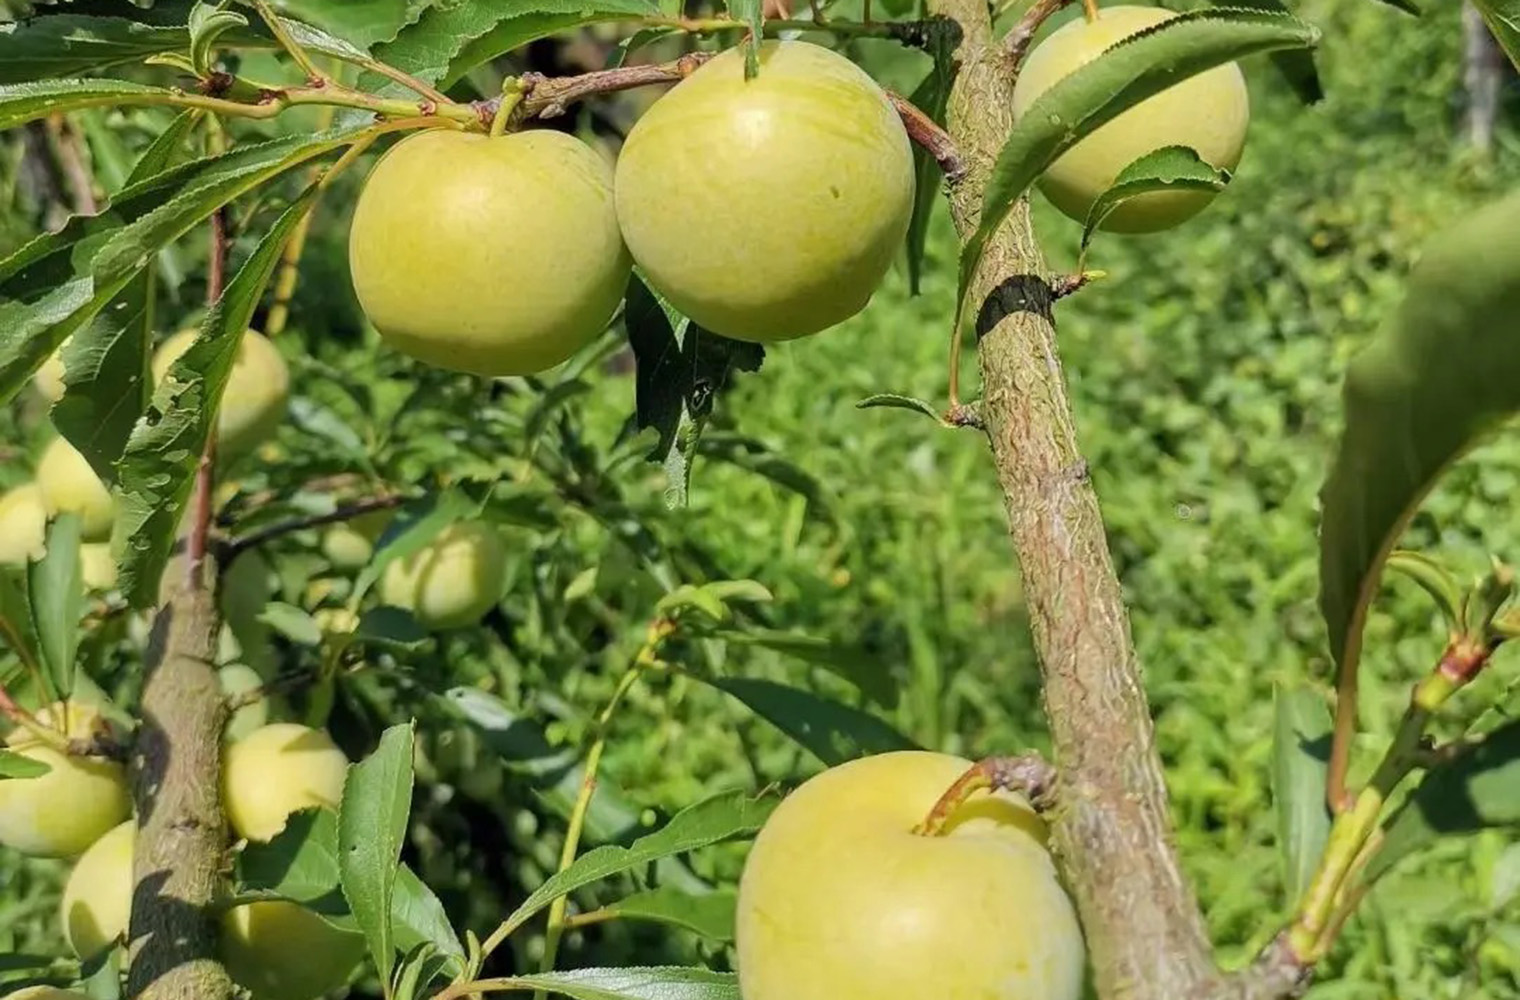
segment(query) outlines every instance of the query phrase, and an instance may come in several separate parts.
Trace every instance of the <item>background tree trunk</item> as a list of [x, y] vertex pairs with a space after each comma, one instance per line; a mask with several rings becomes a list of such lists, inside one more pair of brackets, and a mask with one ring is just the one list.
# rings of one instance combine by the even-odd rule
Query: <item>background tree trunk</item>
[[1491, 152], [1499, 109], [1499, 94], [1506, 74], [1507, 60], [1477, 9], [1469, 2], [1463, 6], [1464, 53], [1464, 83], [1467, 96], [1466, 139], [1475, 148], [1485, 154]]

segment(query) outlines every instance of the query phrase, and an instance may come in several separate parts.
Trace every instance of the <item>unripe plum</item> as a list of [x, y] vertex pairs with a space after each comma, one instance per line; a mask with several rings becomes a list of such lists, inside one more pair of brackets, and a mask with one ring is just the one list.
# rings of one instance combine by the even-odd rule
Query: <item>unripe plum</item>
[[[1133, 161], [1160, 148], [1175, 145], [1191, 147], [1211, 165], [1232, 171], [1240, 162], [1249, 121], [1249, 95], [1240, 68], [1232, 62], [1191, 77], [1123, 112], [1067, 150], [1039, 179], [1040, 189], [1060, 211], [1082, 223], [1094, 202]], [[1101, 8], [1095, 21], [1077, 18], [1052, 34], [1029, 54], [1016, 81], [1013, 99], [1015, 117], [1020, 119], [1046, 90], [1120, 41], [1177, 15], [1162, 8], [1121, 5]], [[1150, 192], [1126, 201], [1107, 217], [1100, 228], [1114, 233], [1147, 233], [1171, 228], [1202, 211], [1215, 196], [1209, 191]]]
[[353, 213], [349, 249], [353, 286], [364, 310], [385, 341], [403, 352], [438, 367], [490, 376], [534, 374], [560, 364], [604, 330], [624, 295], [631, 267], [618, 227], [612, 197], [613, 171], [603, 157], [581, 141], [562, 133], [542, 129], [498, 137], [431, 129], [403, 140], [380, 160], [369, 177]]
[[979, 793], [952, 814], [943, 836], [922, 836], [912, 832], [970, 765], [943, 753], [901, 752], [865, 758], [830, 769], [801, 786], [771, 815], [752, 848], [742, 876], [736, 917], [740, 989], [745, 1000], [879, 1000], [896, 997], [996, 1000], [1079, 1000], [1086, 962], [1080, 928], [1044, 843], [1043, 823], [1014, 795]]
[[231, 979], [252, 994], [253, 1000], [315, 1000], [345, 984], [366, 952], [363, 935], [337, 929], [312, 912], [295, 903], [284, 901], [263, 901], [230, 909], [222, 919], [221, 954]]
[[33, 377], [33, 384], [40, 396], [50, 404], [58, 402], [64, 396], [66, 387], [64, 382], [65, 370], [62, 355], [68, 344], [68, 339], [38, 368]]
[[349, 570], [359, 569], [368, 563], [373, 554], [374, 544], [393, 518], [395, 512], [388, 510], [377, 510], [352, 518], [347, 521], [333, 525], [323, 536], [322, 551], [335, 568]]
[[499, 601], [505, 580], [505, 547], [499, 532], [487, 523], [460, 521], [442, 530], [432, 543], [409, 556], [394, 560], [387, 566], [379, 589], [383, 603], [410, 610], [421, 625], [435, 631], [474, 625]]
[[23, 564], [29, 559], [38, 558], [44, 553], [47, 515], [42, 491], [36, 483], [27, 483], [0, 495], [0, 564]]
[[743, 51], [733, 48], [707, 63], [654, 104], [632, 129], [618, 161], [616, 192], [619, 219], [630, 250], [652, 286], [699, 325], [725, 336], [764, 343], [815, 334], [863, 310], [902, 246], [913, 208], [915, 177], [911, 146], [899, 116], [880, 87], [849, 59], [809, 42], [766, 42], [761, 48], [759, 76], [746, 81]]
[[[269, 698], [262, 694], [257, 700], [239, 707], [229, 718], [224, 730], [224, 738], [230, 742], [237, 742], [268, 724], [270, 709]], [[264, 687], [264, 679], [255, 669], [243, 664], [233, 664], [222, 667], [218, 672], [219, 687], [228, 697], [244, 695]]]
[[336, 809], [340, 803], [348, 766], [347, 758], [326, 733], [297, 724], [280, 723], [263, 726], [227, 747], [224, 753], [222, 792], [229, 823], [238, 835], [251, 841], [269, 841], [283, 829], [289, 816], [300, 809], [321, 806]]
[[71, 511], [79, 514], [81, 519], [81, 534], [85, 541], [103, 541], [110, 536], [114, 515], [114, 504], [109, 490], [96, 474], [85, 457], [61, 436], [54, 439], [44, 451], [37, 468], [37, 481], [49, 516]]
[[[47, 857], [73, 857], [79, 855], [130, 814], [131, 801], [124, 767], [114, 761], [99, 758], [68, 755], [43, 742], [27, 729], [16, 729], [6, 741], [11, 751], [51, 767], [42, 777], [0, 780], [0, 843], [26, 854]], [[68, 738], [78, 740], [91, 739], [104, 724], [97, 709], [76, 702], [67, 706]], [[60, 716], [63, 707], [56, 705], [36, 715], [45, 726]]]
[[109, 591], [115, 589], [117, 582], [117, 562], [107, 542], [81, 544], [80, 551], [82, 579], [86, 589], [94, 591]]
[[[282, 355], [269, 339], [251, 328], [243, 335], [222, 398], [217, 421], [217, 447], [220, 454], [232, 456], [246, 453], [272, 437], [285, 415], [290, 383], [288, 367]], [[185, 353], [199, 334], [194, 328], [176, 332], [163, 342], [153, 356], [152, 369], [155, 382], [161, 382], [174, 362]]]
[[133, 889], [133, 861], [136, 827], [136, 820], [128, 820], [105, 834], [82, 855], [68, 878], [61, 906], [62, 924], [67, 941], [77, 956], [87, 959], [96, 956], [125, 936], [128, 927]]

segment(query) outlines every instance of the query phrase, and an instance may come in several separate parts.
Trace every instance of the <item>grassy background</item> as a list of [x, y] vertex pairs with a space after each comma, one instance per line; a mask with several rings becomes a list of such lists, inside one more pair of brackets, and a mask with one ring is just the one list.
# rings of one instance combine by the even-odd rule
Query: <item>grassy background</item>
[[[1326, 34], [1319, 60], [1329, 98], [1306, 110], [1263, 61], [1248, 67], [1256, 116], [1246, 158], [1228, 194], [1191, 226], [1147, 239], [1100, 238], [1090, 262], [1110, 276], [1059, 307], [1058, 322], [1078, 423], [1128, 597], [1173, 796], [1179, 846], [1223, 952], [1242, 959], [1270, 934], [1285, 910], [1268, 785], [1273, 683], [1326, 680], [1328, 665], [1316, 597], [1316, 495], [1337, 428], [1340, 371], [1397, 301], [1402, 280], [1429, 234], [1520, 180], [1520, 137], [1506, 125], [1493, 160], [1477, 159], [1460, 143], [1460, 33], [1455, 5], [1440, 5], [1418, 23], [1383, 5], [1310, 0], [1300, 10]], [[700, 551], [725, 577], [754, 577], [775, 592], [774, 623], [856, 644], [867, 650], [865, 695], [830, 674], [764, 651], [710, 650], [726, 673], [782, 677], [858, 701], [924, 744], [971, 755], [1043, 745], [1036, 670], [993, 472], [984, 442], [898, 411], [856, 411], [859, 398], [885, 390], [939, 399], [945, 394], [944, 333], [952, 308], [954, 243], [942, 213], [930, 237], [931, 276], [917, 299], [895, 275], [863, 315], [823, 337], [778, 348], [723, 401], [719, 440], [763, 443], [781, 478], [811, 477], [804, 493], [712, 456], [699, 461], [690, 510], [663, 514], [658, 469], [628, 462], [617, 435], [632, 406], [633, 382], [614, 365], [592, 371], [573, 409], [576, 442], [594, 456], [596, 507], [565, 502], [563, 484], [514, 530], [514, 583], [492, 635], [452, 638], [434, 657], [346, 689], [332, 728], [358, 753], [378, 722], [406, 711], [424, 716], [425, 756], [410, 855], [462, 924], [481, 932], [554, 867], [563, 807], [537, 796], [429, 694], [453, 683], [480, 683], [544, 726], [550, 742], [573, 744], [604, 697], [659, 589], [617, 536], [621, 517], [645, 521], [666, 553]], [[386, 477], [410, 483], [443, 463], [515, 470], [534, 393], [493, 394], [483, 417], [475, 384], [417, 371], [376, 350], [359, 330], [344, 275], [345, 193], [324, 205], [288, 343], [307, 417], [286, 428], [267, 467], [243, 470], [247, 487], [297, 483], [332, 456], [335, 431], [310, 414], [328, 413], [354, 431]], [[1386, 880], [1350, 926], [1313, 998], [1520, 998], [1520, 851], [1494, 834], [1445, 845]], [[742, 709], [699, 684], [682, 679], [641, 689], [620, 721], [606, 773], [631, 808], [666, 815], [709, 789], [790, 780], [818, 766]], [[1416, 521], [1412, 541], [1476, 568], [1489, 552], [1520, 558], [1510, 501], [1520, 477], [1520, 448], [1510, 434], [1462, 463]], [[1362, 707], [1367, 757], [1381, 748], [1412, 679], [1429, 667], [1443, 640], [1427, 603], [1397, 583], [1387, 588], [1370, 623]], [[61, 866], [0, 855], [0, 949], [58, 950], [53, 910]], [[725, 951], [669, 931], [612, 926], [570, 939], [567, 963], [727, 959]], [[276, 560], [281, 597], [314, 608], [343, 587], [298, 538]], [[1074, 261], [1077, 229], [1039, 202], [1036, 221], [1057, 269]], [[131, 640], [102, 639], [103, 675], [131, 700]], [[422, 378], [418, 401], [390, 423], [365, 416], [364, 406]], [[696, 874], [721, 886], [735, 878], [743, 852], [732, 848], [693, 859]], [[921, 66], [869, 47], [862, 57], [910, 86]], [[11, 439], [26, 450], [42, 434], [36, 412], [19, 409]], [[1495, 692], [1520, 669], [1504, 654], [1484, 690]], [[0, 215], [9, 234], [32, 224], [20, 209]], [[11, 483], [27, 473], [20, 452], [0, 470]], [[267, 638], [276, 660], [307, 655]], [[553, 459], [573, 468], [562, 436]]]

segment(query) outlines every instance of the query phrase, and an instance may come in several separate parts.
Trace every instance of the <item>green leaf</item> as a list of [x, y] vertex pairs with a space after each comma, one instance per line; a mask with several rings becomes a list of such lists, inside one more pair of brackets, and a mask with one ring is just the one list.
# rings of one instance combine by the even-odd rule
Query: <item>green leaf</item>
[[53, 519], [47, 530], [45, 554], [41, 560], [29, 563], [27, 568], [29, 601], [35, 632], [38, 637], [44, 670], [59, 698], [66, 699], [72, 694], [80, 630], [80, 619], [85, 596], [80, 555], [80, 517], [75, 513], [64, 513]]
[[390, 982], [395, 960], [395, 950], [391, 914], [400, 853], [410, 813], [413, 778], [413, 731], [410, 722], [387, 728], [374, 754], [351, 767], [343, 792], [339, 818], [339, 865], [343, 894], [366, 940], [383, 982]]
[[11, 779], [30, 779], [44, 776], [51, 771], [50, 765], [7, 749], [0, 749], [0, 780]]
[[752, 79], [758, 76], [760, 69], [759, 58], [760, 46], [763, 39], [764, 14], [761, 0], [727, 0], [727, 5], [732, 18], [747, 25], [748, 30], [745, 42], [745, 79]]
[[27, 569], [21, 566], [0, 565], [0, 640], [15, 653], [27, 670], [40, 680], [50, 702], [60, 700], [61, 696], [53, 686], [51, 679], [43, 670], [42, 652], [33, 621], [27, 585]]
[[1013, 127], [1000, 153], [987, 188], [978, 229], [962, 252], [960, 271], [961, 307], [972, 277], [978, 272], [987, 242], [1040, 174], [1072, 145], [1134, 105], [1194, 75], [1256, 53], [1314, 46], [1320, 35], [1315, 28], [1291, 16], [1249, 10], [1206, 8], [1185, 13], [1118, 43], [1098, 58], [1069, 74], [1041, 95]]
[[174, 92], [164, 88], [120, 80], [98, 79], [64, 79], [0, 85], [0, 130], [8, 129], [56, 112], [75, 111], [93, 107], [121, 105], [167, 105], [176, 102]]
[[351, 642], [377, 645], [397, 650], [414, 650], [428, 643], [432, 635], [419, 624], [410, 612], [394, 607], [382, 606], [369, 609], [364, 612], [351, 635]]
[[667, 886], [635, 894], [604, 907], [599, 913], [611, 918], [653, 922], [681, 928], [721, 944], [734, 941], [736, 896], [729, 892], [717, 892], [700, 895], [689, 893]]
[[295, 19], [291, 24], [308, 22], [364, 51], [379, 43], [389, 41], [429, 3], [424, 0], [305, 0], [277, 0], [275, 7], [283, 14]]
[[313, 185], [287, 208], [239, 271], [204, 320], [199, 336], [173, 365], [155, 391], [146, 416], [133, 429], [120, 464], [114, 540], [121, 545], [119, 587], [133, 607], [151, 606], [193, 483], [193, 477], [216, 418], [216, 412], [243, 335], [281, 257], [285, 243], [305, 215], [317, 193]]
[[1520, 407], [1520, 193], [1464, 219], [1428, 244], [1408, 281], [1403, 302], [1373, 341], [1349, 362], [1344, 389], [1345, 425], [1321, 498], [1320, 607], [1328, 627], [1331, 650], [1343, 673], [1356, 671], [1366, 611], [1377, 590], [1383, 564], [1422, 500], [1449, 466]]
[[257, 616], [257, 620], [266, 624], [294, 643], [310, 647], [317, 647], [321, 645], [323, 637], [322, 629], [313, 616], [302, 608], [282, 602], [269, 602]]
[[[475, 0], [469, 3], [441, 4], [429, 8], [390, 43], [377, 49], [376, 57], [427, 81], [448, 87], [474, 67], [539, 38], [605, 20], [651, 16], [660, 12], [649, 0]], [[398, 85], [392, 84], [382, 90], [393, 93]]]
[[913, 742], [873, 715], [797, 688], [766, 680], [745, 678], [708, 678], [693, 674], [711, 685], [730, 694], [828, 765], [833, 766], [872, 754], [918, 748]]
[[1512, 722], [1492, 732], [1453, 759], [1430, 770], [1404, 804], [1384, 824], [1385, 836], [1382, 848], [1368, 865], [1366, 880], [1375, 880], [1409, 855], [1443, 836], [1467, 835], [1489, 827], [1520, 827], [1520, 722]]
[[[923, 262], [929, 227], [936, 202], [941, 193], [942, 171], [936, 157], [916, 142], [913, 146], [916, 178], [915, 199], [906, 240], [911, 295], [920, 295], [923, 272]], [[944, 126], [950, 97], [956, 77], [956, 65], [954, 59], [954, 41], [951, 31], [930, 32], [930, 53], [934, 66], [908, 100], [938, 124]]]
[[576, 1000], [740, 1000], [737, 977], [731, 973], [716, 972], [703, 968], [610, 968], [606, 969], [588, 969], [514, 977], [504, 981], [505, 988], [524, 991], [540, 990]]
[[861, 647], [826, 638], [792, 632], [747, 626], [743, 630], [733, 629], [715, 631], [712, 636], [734, 645], [765, 648], [825, 669], [849, 681], [874, 700], [887, 705], [896, 704], [897, 690], [891, 673], [884, 669], [879, 657], [871, 654]]
[[454, 932], [441, 902], [407, 865], [401, 864], [397, 870], [391, 906], [391, 915], [395, 946], [404, 954], [423, 944], [431, 945], [446, 961], [446, 968], [453, 972], [462, 971], [466, 952]]
[[772, 798], [756, 799], [741, 790], [719, 794], [689, 807], [676, 815], [663, 829], [638, 839], [630, 847], [604, 846], [584, 854], [568, 868], [550, 878], [524, 901], [504, 922], [509, 934], [555, 900], [587, 885], [671, 855], [684, 853], [757, 832], [776, 803]]
[[1472, 0], [1473, 5], [1482, 15], [1495, 39], [1514, 65], [1520, 69], [1520, 0]]
[[92, 73], [140, 61], [158, 53], [183, 48], [188, 41], [185, 27], [170, 27], [145, 24], [123, 17], [107, 17], [60, 14], [0, 25], [0, 85]]
[[[1325, 97], [1313, 52], [1290, 50], [1270, 54], [1274, 66], [1304, 104], [1316, 104]], [[1286, 14], [1292, 12], [1283, 0], [1224, 0], [1218, 5], [1227, 7], [1248, 8]]]
[[923, 399], [894, 393], [878, 393], [861, 400], [856, 405], [857, 409], [878, 408], [895, 408], [921, 413], [941, 424], [945, 423], [942, 409]]
[[1152, 193], [1168, 191], [1201, 191], [1215, 193], [1224, 190], [1231, 178], [1230, 172], [1207, 163], [1194, 149], [1181, 146], [1167, 146], [1144, 155], [1120, 171], [1112, 185], [1095, 200], [1086, 218], [1080, 247], [1084, 252], [1106, 219], [1128, 201]]
[[1277, 819], [1279, 851], [1284, 863], [1284, 884], [1289, 902], [1300, 899], [1318, 867], [1332, 824], [1326, 797], [1329, 744], [1332, 725], [1329, 710], [1322, 697], [1311, 688], [1279, 686], [1275, 692], [1274, 753], [1272, 780]]
[[731, 340], [706, 331], [678, 314], [636, 274], [629, 286], [624, 319], [637, 367], [635, 424], [638, 429], [656, 428], [660, 439], [648, 459], [664, 464], [667, 478], [666, 502], [672, 509], [686, 506], [691, 473], [691, 461], [716, 399], [735, 371], [759, 371], [765, 354], [759, 345]]
[[188, 27], [190, 35], [190, 57], [196, 76], [204, 78], [212, 72], [216, 46], [222, 35], [233, 29], [248, 26], [250, 20], [241, 14], [201, 0], [191, 11], [188, 20]]
[[155, 267], [150, 265], [121, 292], [104, 310], [72, 336], [62, 348], [65, 395], [50, 411], [51, 421], [107, 483], [115, 480], [115, 464], [123, 455], [137, 420], [145, 412], [151, 389], [148, 357], [155, 317]]

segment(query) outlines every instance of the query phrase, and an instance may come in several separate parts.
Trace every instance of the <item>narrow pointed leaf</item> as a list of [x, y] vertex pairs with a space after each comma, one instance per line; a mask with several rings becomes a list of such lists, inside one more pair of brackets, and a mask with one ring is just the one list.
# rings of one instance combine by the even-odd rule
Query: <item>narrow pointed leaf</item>
[[178, 100], [173, 91], [164, 88], [122, 80], [96, 79], [64, 79], [26, 82], [0, 85], [0, 130], [5, 130], [54, 113], [75, 111], [93, 107], [124, 105], [172, 105]]
[[[1301, 50], [1288, 50], [1272, 53], [1270, 57], [1275, 67], [1304, 104], [1316, 104], [1324, 98], [1324, 92], [1313, 52]], [[1216, 0], [1220, 6], [1255, 9], [1280, 13], [1292, 13], [1285, 0]]]
[[1317, 869], [1329, 832], [1331, 820], [1326, 801], [1329, 742], [1332, 724], [1328, 707], [1321, 696], [1307, 687], [1279, 687], [1276, 692], [1272, 785], [1277, 819], [1279, 852], [1283, 860], [1285, 891], [1290, 902], [1300, 899]]
[[[942, 171], [937, 160], [922, 146], [914, 144], [915, 173], [916, 177], [915, 198], [907, 238], [907, 259], [911, 294], [920, 295], [928, 233], [935, 205], [941, 194]], [[931, 55], [934, 61], [930, 72], [910, 97], [910, 102], [938, 124], [944, 126], [950, 95], [955, 81], [954, 42], [950, 32], [940, 31], [931, 33]]]
[[610, 968], [606, 969], [588, 969], [523, 976], [497, 981], [502, 989], [525, 992], [540, 990], [572, 1000], [740, 1000], [737, 977], [731, 973], [716, 972], [702, 968]]
[[45, 554], [41, 560], [30, 562], [27, 567], [29, 604], [46, 674], [60, 698], [67, 698], [73, 693], [75, 664], [80, 632], [80, 620], [85, 594], [80, 556], [80, 517], [74, 513], [64, 513], [52, 520], [47, 529]]
[[1193, 149], [1181, 146], [1167, 146], [1142, 156], [1121, 171], [1113, 184], [1094, 201], [1085, 222], [1080, 248], [1085, 251], [1106, 219], [1127, 202], [1148, 194], [1172, 191], [1195, 191], [1213, 193], [1221, 192], [1231, 180], [1231, 172], [1210, 165]]
[[661, 830], [638, 839], [630, 847], [604, 846], [583, 855], [567, 869], [551, 877], [513, 912], [505, 922], [509, 930], [517, 928], [557, 899], [582, 887], [671, 855], [687, 852], [757, 832], [776, 803], [772, 798], [756, 799], [741, 790], [719, 794], [696, 804], [679, 813]]
[[410, 812], [413, 781], [413, 730], [409, 722], [386, 729], [374, 754], [352, 766], [345, 784], [339, 816], [339, 866], [343, 894], [366, 940], [383, 982], [389, 982], [396, 958], [391, 913], [400, 854]]
[[37, 678], [50, 702], [59, 700], [61, 696], [43, 669], [43, 656], [35, 629], [28, 593], [26, 568], [20, 566], [0, 565], [0, 645], [11, 650], [31, 676]]
[[1516, 68], [1520, 68], [1520, 0], [1472, 0], [1474, 6], [1480, 12], [1494, 37]]
[[693, 675], [730, 694], [828, 765], [833, 766], [871, 754], [919, 748], [914, 742], [874, 715], [798, 688], [766, 680], [746, 678], [708, 678]]
[[716, 942], [725, 943], [734, 941], [737, 896], [729, 892], [718, 892], [701, 895], [690, 894], [668, 886], [635, 894], [608, 905], [601, 912], [609, 919], [622, 919], [653, 922], [681, 928]]

